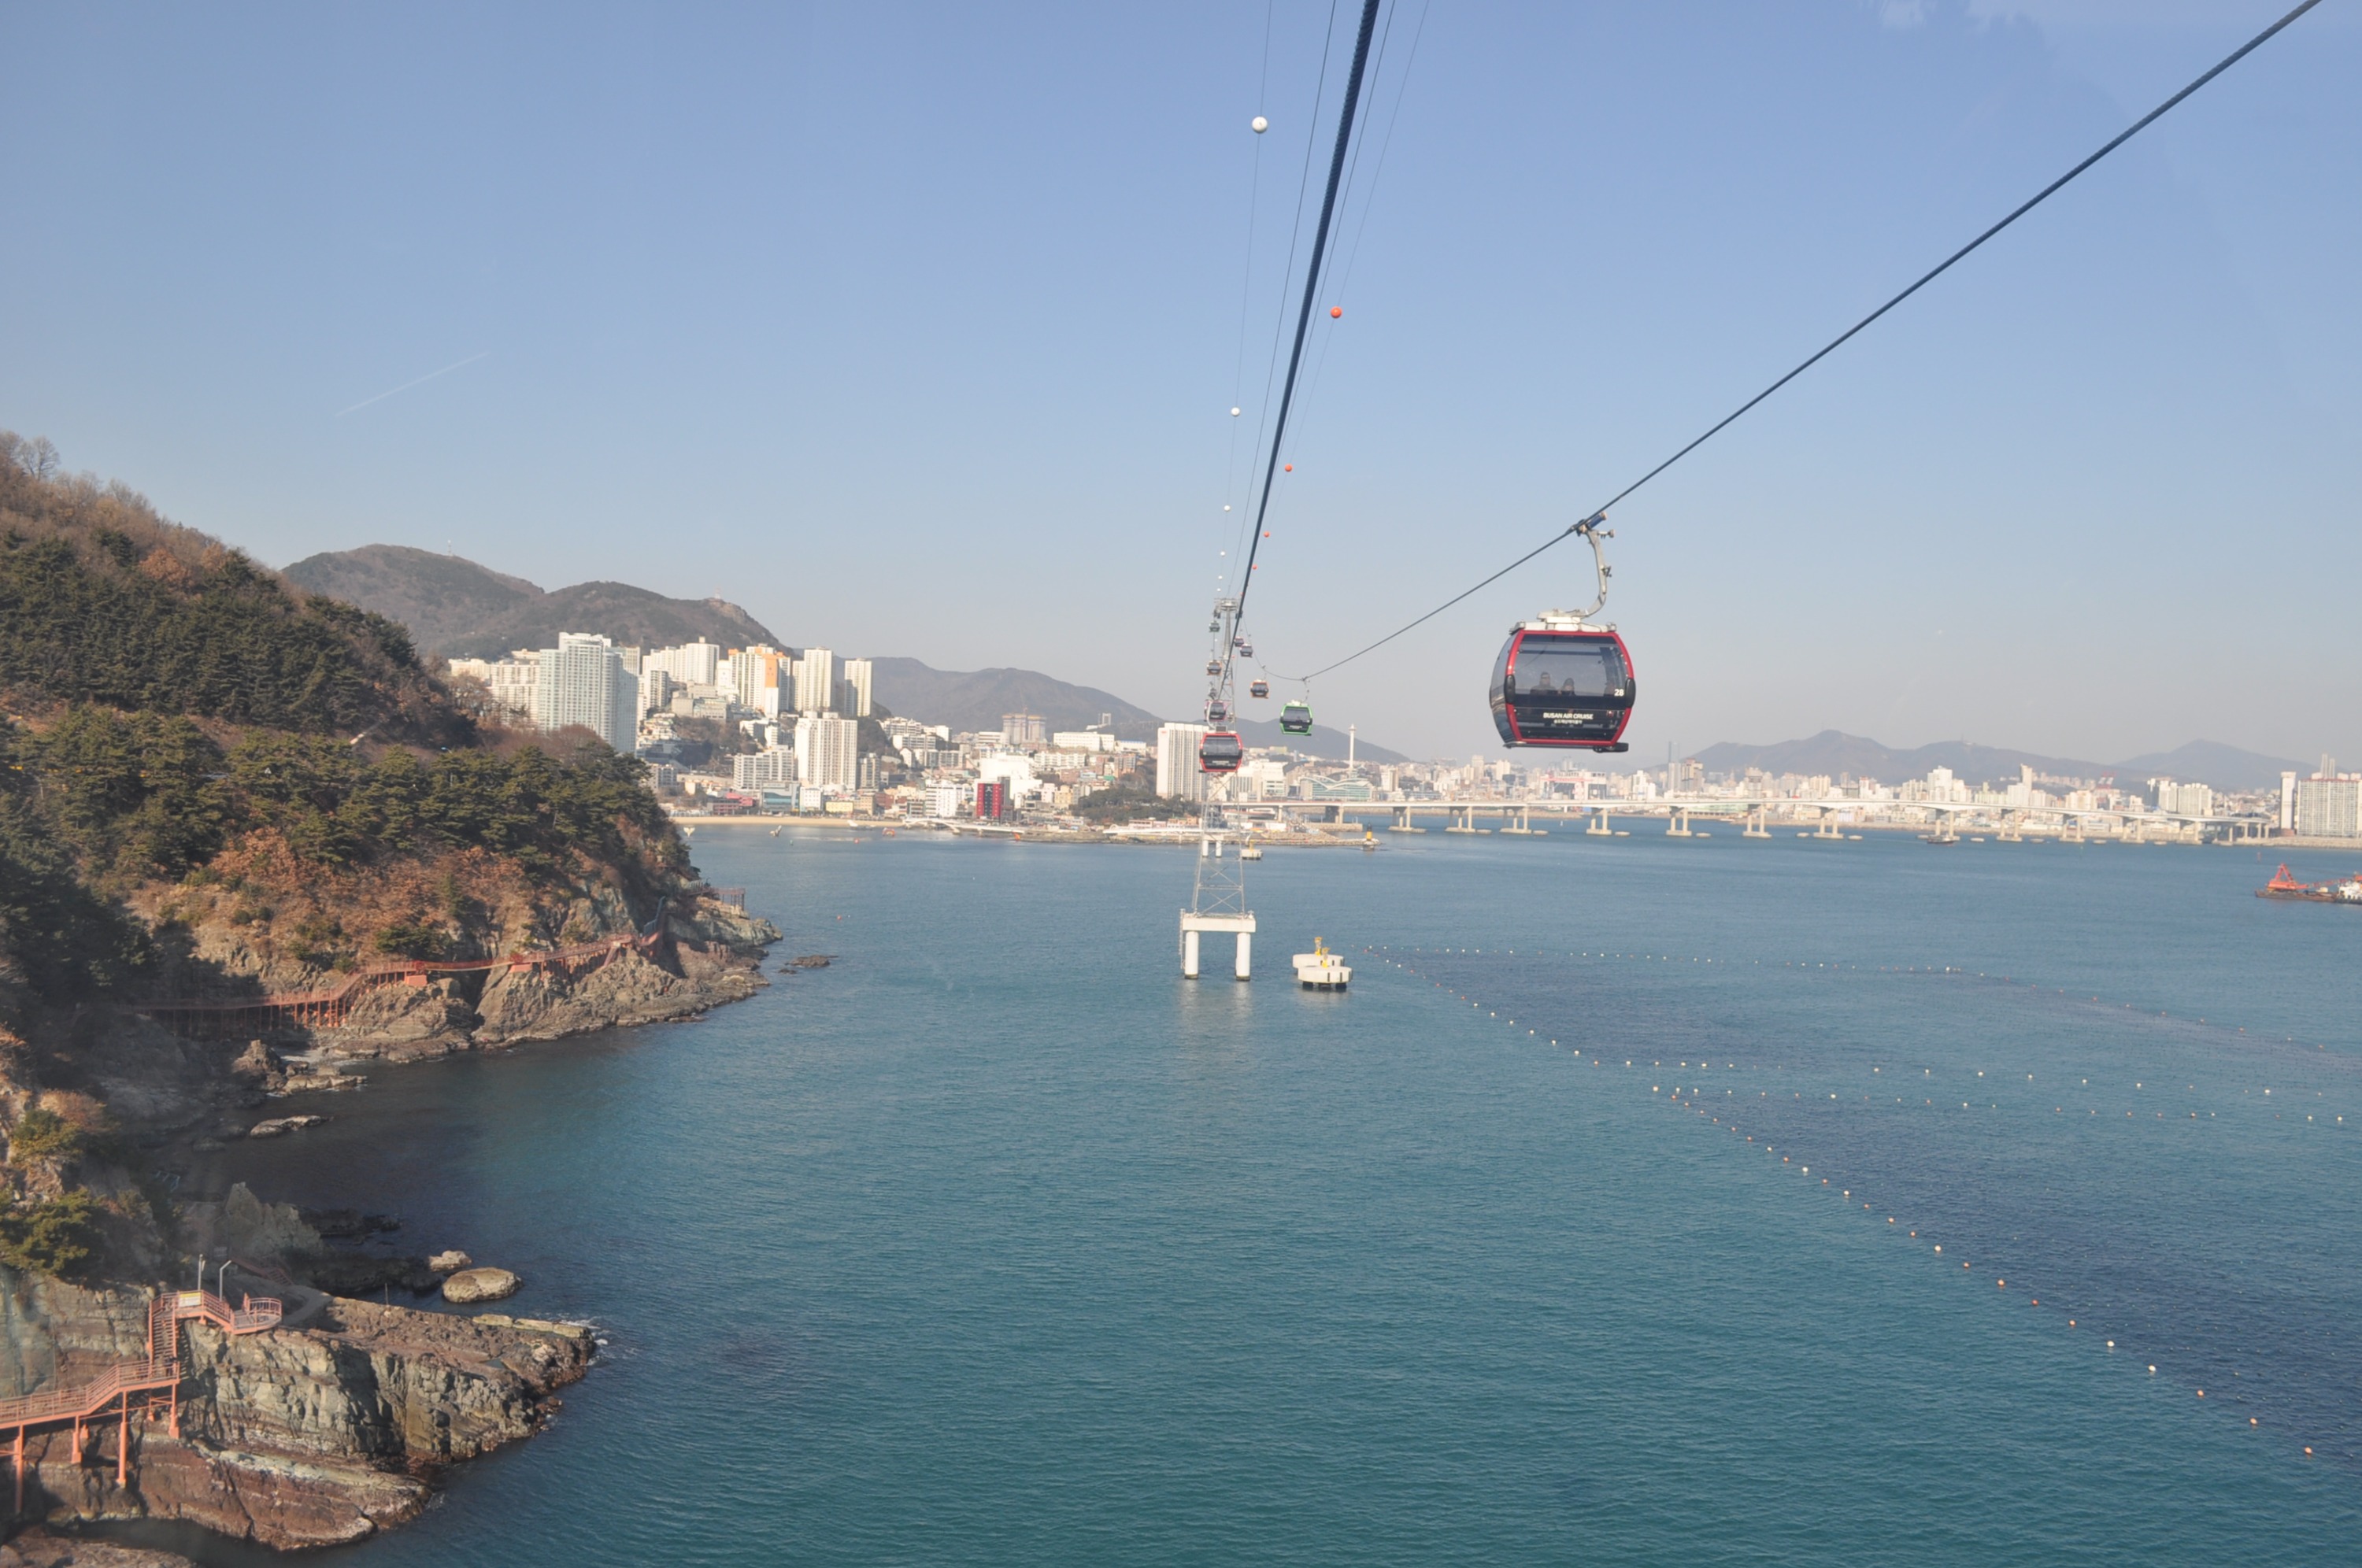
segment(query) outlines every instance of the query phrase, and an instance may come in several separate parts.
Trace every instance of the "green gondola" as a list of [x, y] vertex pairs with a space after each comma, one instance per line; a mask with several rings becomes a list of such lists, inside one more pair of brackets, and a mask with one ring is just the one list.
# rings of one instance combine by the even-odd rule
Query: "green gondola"
[[1313, 715], [1308, 703], [1302, 701], [1291, 701], [1285, 705], [1279, 721], [1281, 728], [1285, 733], [1300, 735], [1309, 734], [1313, 727]]

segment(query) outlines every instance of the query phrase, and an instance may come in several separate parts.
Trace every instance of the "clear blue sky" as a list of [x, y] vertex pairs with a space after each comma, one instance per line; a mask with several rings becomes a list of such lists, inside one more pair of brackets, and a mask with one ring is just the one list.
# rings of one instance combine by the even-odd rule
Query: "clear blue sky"
[[[552, 586], [598, 576], [740, 601], [790, 640], [956, 667], [1029, 665], [1181, 715], [1198, 700], [1205, 611], [1245, 485], [1227, 408], [1260, 413], [1285, 250], [1320, 69], [1327, 0], [1171, 6], [13, 6], [0, 16], [0, 138], [11, 171], [0, 420], [272, 563], [378, 540], [450, 549]], [[1644, 683], [1637, 752], [1843, 728], [1904, 745], [1952, 736], [2106, 759], [2204, 736], [2287, 755], [2361, 756], [2362, 3], [2334, 0], [1617, 513], [1615, 601]], [[1305, 669], [1415, 613], [1575, 518], [2282, 10], [2281, 0], [2025, 0], [1479, 6], [1399, 0], [1365, 153], [1320, 326], [1253, 616], [1268, 663]], [[1579, 559], [1563, 550], [1319, 687], [1321, 717], [1418, 753], [1495, 751], [1482, 684], [1507, 622], [1582, 594]], [[1263, 160], [1242, 395], [1237, 373], [1257, 151]]]

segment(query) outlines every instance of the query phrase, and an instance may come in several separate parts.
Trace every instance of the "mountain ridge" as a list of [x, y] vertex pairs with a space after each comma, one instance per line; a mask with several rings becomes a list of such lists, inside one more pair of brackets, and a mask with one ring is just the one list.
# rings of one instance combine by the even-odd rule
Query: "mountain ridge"
[[1736, 773], [1753, 766], [1772, 773], [1868, 777], [1888, 783], [1922, 777], [1932, 767], [1946, 767], [1969, 783], [2014, 780], [2020, 766], [2030, 766], [2039, 774], [2096, 779], [2112, 776], [2121, 784], [2163, 775], [2219, 789], [2253, 790], [2277, 788], [2282, 770], [2306, 771], [2302, 764], [2202, 739], [2167, 752], [2150, 753], [2117, 763], [2094, 762], [1958, 741], [1938, 742], [1909, 749], [1891, 748], [1875, 740], [1829, 729], [1807, 737], [1764, 745], [1723, 742], [1693, 755], [1708, 771]]
[[621, 582], [591, 580], [552, 591], [462, 558], [399, 546], [370, 545], [346, 551], [318, 553], [284, 568], [281, 576], [309, 592], [341, 600], [403, 624], [420, 649], [452, 657], [497, 657], [516, 647], [553, 646], [560, 631], [594, 630], [627, 645], [663, 647], [703, 638], [728, 646], [779, 645], [779, 639], [742, 607], [723, 599], [681, 600]]

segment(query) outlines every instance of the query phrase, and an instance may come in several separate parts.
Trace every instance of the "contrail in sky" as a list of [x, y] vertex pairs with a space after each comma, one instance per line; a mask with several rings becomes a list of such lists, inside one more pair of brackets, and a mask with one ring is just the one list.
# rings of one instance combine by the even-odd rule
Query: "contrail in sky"
[[335, 417], [340, 418], [388, 398], [423, 384], [489, 357], [491, 352], [488, 350], [471, 356], [424, 376], [372, 396], [338, 412]]

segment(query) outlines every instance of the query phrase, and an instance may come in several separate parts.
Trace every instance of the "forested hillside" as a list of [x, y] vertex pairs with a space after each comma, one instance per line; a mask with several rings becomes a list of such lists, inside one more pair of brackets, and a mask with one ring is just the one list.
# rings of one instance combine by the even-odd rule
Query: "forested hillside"
[[482, 734], [426, 671], [401, 625], [297, 588], [214, 539], [168, 522], [126, 488], [50, 472], [47, 448], [0, 432], [0, 1025], [21, 1024], [25, 1009], [257, 978], [348, 967], [374, 955], [484, 953], [561, 940], [601, 899], [613, 919], [642, 918], [690, 877], [686, 849], [641, 781], [641, 765], [589, 738]]

